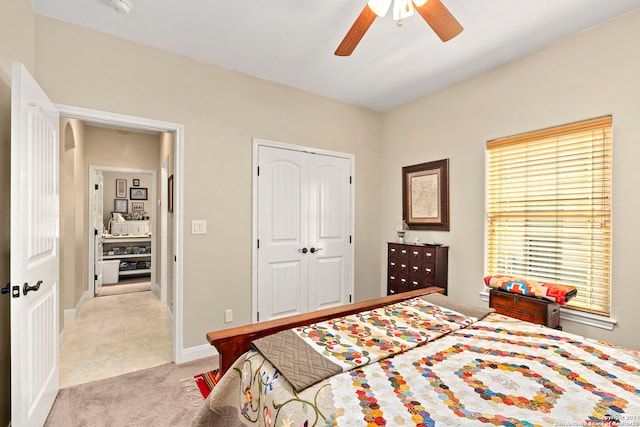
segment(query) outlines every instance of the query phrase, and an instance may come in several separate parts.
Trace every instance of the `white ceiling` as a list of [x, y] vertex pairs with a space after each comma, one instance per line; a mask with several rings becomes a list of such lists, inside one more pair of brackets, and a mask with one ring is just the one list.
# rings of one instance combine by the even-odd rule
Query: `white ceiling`
[[367, 0], [131, 0], [134, 8], [129, 15], [119, 15], [109, 6], [109, 0], [32, 0], [37, 13], [83, 26], [331, 98], [382, 112], [532, 52], [556, 41], [640, 7], [640, 0], [442, 0], [465, 29], [461, 35], [446, 43], [441, 41], [419, 15], [406, 19], [402, 27], [397, 27], [390, 15], [376, 20], [352, 55], [348, 57], [336, 57], [333, 53]]

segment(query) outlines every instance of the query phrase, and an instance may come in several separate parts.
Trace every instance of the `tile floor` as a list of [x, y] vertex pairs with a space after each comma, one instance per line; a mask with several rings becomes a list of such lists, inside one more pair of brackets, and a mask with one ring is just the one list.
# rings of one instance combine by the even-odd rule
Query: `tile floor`
[[172, 362], [172, 335], [166, 312], [166, 305], [162, 302], [150, 291], [92, 298], [84, 304], [79, 315], [74, 319], [65, 321], [66, 338], [60, 352], [60, 388], [106, 378]]

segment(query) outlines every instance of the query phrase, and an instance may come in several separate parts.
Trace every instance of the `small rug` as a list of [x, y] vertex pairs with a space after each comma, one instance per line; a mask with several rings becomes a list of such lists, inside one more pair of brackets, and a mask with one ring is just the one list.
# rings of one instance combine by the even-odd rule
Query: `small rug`
[[220, 380], [217, 369], [199, 374], [192, 377], [181, 380], [184, 384], [184, 387], [188, 394], [193, 404], [197, 406], [207, 398], [211, 391]]

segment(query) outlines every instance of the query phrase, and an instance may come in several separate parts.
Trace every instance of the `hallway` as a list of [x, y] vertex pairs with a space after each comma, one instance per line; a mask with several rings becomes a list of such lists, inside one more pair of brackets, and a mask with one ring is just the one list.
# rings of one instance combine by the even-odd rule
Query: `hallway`
[[151, 291], [141, 292], [92, 298], [84, 304], [77, 318], [65, 322], [66, 339], [60, 351], [60, 388], [93, 381], [172, 362], [172, 333], [167, 316], [166, 306]]

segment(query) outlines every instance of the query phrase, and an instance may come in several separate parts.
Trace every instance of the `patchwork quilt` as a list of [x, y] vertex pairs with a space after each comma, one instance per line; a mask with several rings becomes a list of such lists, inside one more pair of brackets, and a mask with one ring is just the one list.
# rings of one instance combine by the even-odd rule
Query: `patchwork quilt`
[[[444, 307], [429, 309], [459, 318], [455, 327], [410, 349], [333, 374], [303, 389], [296, 389], [274, 364], [258, 351], [252, 351], [239, 358], [216, 386], [193, 420], [193, 426], [275, 426], [279, 427], [318, 426], [502, 426], [640, 426], [640, 356], [638, 352], [502, 316], [494, 313], [479, 321]], [[360, 341], [332, 343], [347, 351], [369, 352], [368, 338]], [[345, 335], [345, 324], [338, 321], [319, 328], [335, 335]], [[359, 325], [371, 326], [370, 317], [360, 316]], [[394, 328], [412, 323], [401, 323], [401, 317], [395, 319]], [[376, 343], [370, 353], [376, 353], [381, 347]], [[395, 342], [396, 334], [384, 335]], [[377, 309], [374, 318], [382, 313]]]
[[515, 277], [498, 275], [484, 277], [484, 281], [487, 287], [493, 288], [522, 295], [541, 297], [562, 304], [566, 304], [569, 300], [577, 295], [577, 289], [573, 286], [543, 282]]

